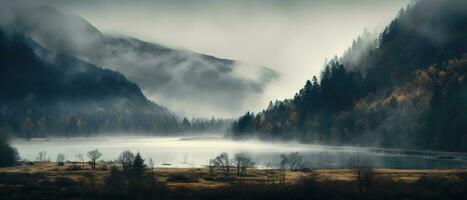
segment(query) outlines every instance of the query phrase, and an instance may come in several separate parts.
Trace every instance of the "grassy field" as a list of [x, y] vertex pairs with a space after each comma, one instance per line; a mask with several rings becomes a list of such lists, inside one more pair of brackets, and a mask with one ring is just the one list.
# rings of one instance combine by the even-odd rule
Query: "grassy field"
[[209, 168], [157, 168], [153, 171], [147, 169], [140, 178], [135, 178], [130, 172], [115, 168], [111, 169], [107, 163], [98, 163], [97, 169], [91, 170], [87, 164], [81, 168], [78, 163], [67, 163], [63, 166], [58, 166], [54, 163], [47, 162], [37, 163], [13, 167], [0, 168], [0, 199], [136, 199], [216, 199], [266, 199], [270, 200], [297, 199], [389, 199], [393, 200], [400, 199], [467, 199], [467, 169], [428, 170], [372, 169], [377, 175], [371, 181], [362, 183], [369, 185], [363, 185], [357, 180], [355, 171], [347, 169], [316, 169], [309, 172], [302, 172], [284, 171], [285, 183], [274, 182], [268, 181], [265, 169], [249, 169], [247, 175], [241, 176], [235, 175], [235, 169], [229, 177], [220, 173], [210, 174]]
[[[209, 172], [208, 168], [156, 168], [152, 171], [147, 169], [147, 173], [154, 173], [158, 181], [172, 188], [208, 189], [212, 189], [237, 184], [262, 184], [267, 183], [266, 173], [264, 169], [248, 169], [247, 175], [243, 176], [236, 176], [234, 169], [230, 178], [225, 178], [221, 173], [216, 173], [212, 176]], [[32, 165], [27, 165], [12, 167], [0, 168], [0, 173], [8, 173], [39, 174], [43, 175], [50, 181], [54, 181], [58, 177], [62, 178], [65, 177], [77, 181], [81, 180], [90, 173], [94, 175], [99, 183], [109, 173], [108, 166], [104, 163], [99, 163], [96, 170], [91, 170], [87, 165], [80, 167], [79, 163], [67, 163], [63, 166], [58, 166], [54, 163], [50, 162], [37, 162]], [[414, 182], [423, 177], [435, 177], [451, 179], [455, 179], [459, 173], [467, 173], [467, 169], [420, 170], [406, 169], [376, 169], [377, 173], [392, 180], [404, 182]], [[350, 169], [316, 169], [310, 172], [300, 172], [286, 171], [286, 184], [294, 184], [306, 178], [312, 177], [319, 181], [354, 181], [355, 175]]]

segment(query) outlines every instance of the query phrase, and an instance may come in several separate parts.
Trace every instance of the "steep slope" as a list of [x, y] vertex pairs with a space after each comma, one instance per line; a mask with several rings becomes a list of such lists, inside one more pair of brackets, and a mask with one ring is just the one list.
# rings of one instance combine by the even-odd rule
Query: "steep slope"
[[467, 118], [463, 113], [467, 112], [467, 102], [465, 98], [467, 84], [464, 80], [467, 66], [465, 55], [467, 51], [467, 4], [459, 0], [423, 0], [401, 11], [396, 19], [391, 23], [374, 43], [357, 42], [341, 59], [335, 58], [326, 65], [319, 81], [315, 76], [311, 81], [307, 81], [304, 88], [298, 92], [293, 99], [271, 103], [267, 110], [256, 114], [248, 113], [239, 118], [233, 125], [231, 132], [234, 137], [245, 137], [256, 136], [264, 138], [298, 139], [304, 141], [337, 144], [365, 145], [403, 148], [424, 148], [446, 150], [467, 151], [467, 133], [465, 125]]
[[[222, 59], [211, 56], [195, 53], [183, 50], [172, 49], [156, 44], [145, 42], [131, 37], [106, 35], [101, 32], [81, 17], [63, 14], [53, 8], [42, 6], [43, 7], [26, 8], [20, 7], [7, 12], [3, 12], [3, 24], [10, 26], [30, 37], [46, 48], [72, 55], [91, 63], [123, 73], [128, 79], [138, 84], [148, 98], [167, 106], [172, 110], [177, 111], [182, 114], [205, 117], [218, 116], [231, 116], [240, 110], [244, 110], [247, 104], [252, 105], [262, 95], [264, 87], [279, 76], [275, 72], [265, 67], [248, 66], [232, 60]], [[250, 78], [240, 72], [242, 67], [248, 67], [254, 78]], [[225, 106], [226, 102], [231, 106]]]
[[380, 36], [379, 47], [369, 54], [366, 58], [362, 59], [360, 65], [366, 65], [370, 69], [367, 73], [373, 76], [379, 76], [380, 80], [373, 83], [377, 86], [387, 86], [411, 79], [413, 74], [414, 70], [425, 68], [432, 64], [441, 64], [451, 59], [456, 58], [467, 52], [467, 40], [465, 36], [467, 32], [467, 6], [464, 1], [456, 0], [439, 1], [429, 0], [424, 0], [410, 8], [400, 11], [399, 15], [385, 30]]
[[178, 129], [178, 124], [174, 115], [164, 108], [147, 100], [137, 85], [129, 81], [122, 75], [114, 71], [103, 69], [64, 54], [50, 52], [33, 41], [16, 32], [0, 29], [0, 126], [19, 136], [30, 137], [57, 134], [69, 135], [113, 131], [126, 131], [159, 132], [174, 131]]

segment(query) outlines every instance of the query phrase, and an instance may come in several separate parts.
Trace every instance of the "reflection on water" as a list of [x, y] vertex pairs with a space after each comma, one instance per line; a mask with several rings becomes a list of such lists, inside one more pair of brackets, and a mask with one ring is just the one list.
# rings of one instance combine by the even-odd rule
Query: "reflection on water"
[[299, 151], [303, 156], [305, 160], [310, 166], [318, 168], [345, 168], [349, 158], [356, 156], [365, 156], [375, 167], [384, 168], [417, 168], [422, 169], [445, 168], [462, 168], [467, 167], [467, 154], [462, 154], [438, 152], [405, 151], [385, 149], [378, 149], [316, 145], [310, 145], [291, 143], [275, 143], [255, 141], [236, 141], [224, 139], [217, 137], [183, 138], [177, 137], [101, 137], [97, 138], [59, 138], [24, 141], [26, 140], [16, 140], [12, 141], [23, 159], [34, 160], [39, 151], [46, 151], [52, 161], [58, 153], [64, 153], [67, 160], [74, 161], [76, 154], [80, 153], [84, 154], [88, 151], [98, 148], [103, 154], [102, 160], [114, 160], [124, 150], [139, 151], [145, 159], [152, 158], [158, 167], [196, 167], [205, 166], [209, 160], [222, 152], [226, 152], [232, 155], [236, 153], [244, 153], [248, 155], [256, 162], [258, 167], [264, 167], [268, 162], [277, 167], [280, 161], [280, 154]]

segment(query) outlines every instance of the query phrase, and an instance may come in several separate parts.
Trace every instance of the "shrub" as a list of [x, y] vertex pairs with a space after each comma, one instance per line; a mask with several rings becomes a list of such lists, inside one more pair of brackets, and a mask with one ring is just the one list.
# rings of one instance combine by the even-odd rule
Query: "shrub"
[[167, 179], [168, 182], [183, 182], [187, 183], [191, 182], [195, 182], [199, 181], [191, 176], [180, 174], [171, 174], [173, 175], [169, 175]]
[[19, 155], [14, 147], [11, 147], [8, 143], [8, 138], [5, 136], [0, 132], [0, 167], [9, 166], [15, 165], [18, 161], [19, 159]]

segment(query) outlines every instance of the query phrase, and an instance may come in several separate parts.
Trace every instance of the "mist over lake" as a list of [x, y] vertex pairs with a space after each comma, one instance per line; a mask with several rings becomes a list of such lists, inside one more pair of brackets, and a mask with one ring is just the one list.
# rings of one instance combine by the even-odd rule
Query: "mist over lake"
[[151, 199], [294, 200], [311, 199], [318, 200], [379, 199], [386, 200], [467, 199], [467, 0], [298, 0], [292, 1], [260, 0], [196, 0], [97, 0], [89, 1], [39, 0], [0, 0], [0, 200], [67, 199]]
[[22, 159], [34, 161], [39, 151], [46, 151], [49, 158], [54, 161], [58, 153], [64, 153], [67, 161], [76, 161], [75, 155], [79, 153], [83, 154], [96, 148], [103, 153], [101, 160], [108, 161], [115, 160], [122, 151], [127, 150], [141, 153], [146, 160], [152, 158], [155, 162], [157, 167], [178, 167], [182, 168], [193, 167], [205, 167], [209, 161], [222, 152], [228, 152], [232, 157], [237, 153], [244, 153], [251, 157], [256, 163], [258, 168], [264, 168], [269, 162], [272, 167], [280, 167], [280, 155], [298, 151], [303, 155], [303, 159], [307, 166], [315, 168], [346, 168], [350, 158], [360, 156], [367, 158], [373, 166], [381, 168], [435, 169], [442, 168], [460, 168], [467, 167], [467, 154], [424, 151], [406, 151], [390, 149], [332, 146], [291, 143], [266, 142], [253, 140], [238, 141], [226, 139], [219, 136], [169, 137], [99, 137], [57, 138], [22, 140], [18, 139], [12, 141], [12, 145], [16, 147]]

